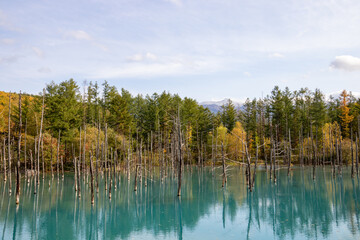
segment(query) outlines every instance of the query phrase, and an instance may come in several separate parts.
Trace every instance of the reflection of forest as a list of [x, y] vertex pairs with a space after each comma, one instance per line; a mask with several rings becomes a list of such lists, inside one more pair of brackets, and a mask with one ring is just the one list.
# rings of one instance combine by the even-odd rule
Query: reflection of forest
[[[102, 189], [95, 200], [95, 205], [91, 208], [89, 191], [83, 193], [81, 199], [76, 198], [73, 186], [73, 177], [71, 173], [58, 183], [56, 178], [49, 184], [49, 177], [41, 183], [37, 196], [33, 194], [33, 183], [22, 185], [21, 192], [22, 200], [20, 206], [16, 211], [14, 196], [9, 197], [2, 180], [0, 190], [0, 228], [3, 238], [43, 238], [52, 239], [56, 237], [64, 239], [85, 238], [89, 239], [106, 238], [128, 238], [134, 234], [150, 233], [156, 237], [177, 237], [181, 239], [183, 231], [195, 230], [200, 220], [213, 213], [215, 207], [222, 207], [222, 227], [226, 228], [227, 221], [235, 223], [238, 216], [246, 215], [247, 226], [238, 225], [248, 232], [261, 230], [262, 225], [270, 226], [274, 235], [281, 239], [288, 239], [300, 234], [307, 238], [326, 237], [331, 235], [334, 226], [346, 225], [351, 233], [359, 235], [359, 181], [356, 177], [353, 181], [346, 170], [342, 178], [334, 178], [328, 169], [319, 168], [315, 183], [312, 178], [310, 169], [295, 169], [289, 178], [280, 170], [276, 186], [263, 171], [257, 172], [254, 193], [248, 193], [245, 183], [242, 169], [231, 169], [227, 187], [222, 190], [220, 172], [215, 172], [213, 179], [210, 169], [200, 170], [194, 168], [191, 173], [187, 170], [184, 177], [181, 201], [176, 196], [177, 179], [168, 176], [162, 184], [156, 175], [153, 181], [148, 180], [147, 188], [139, 186], [137, 194], [133, 190], [133, 183], [129, 183], [120, 175], [120, 187], [112, 195], [111, 201]], [[85, 185], [81, 190], [88, 189]]]

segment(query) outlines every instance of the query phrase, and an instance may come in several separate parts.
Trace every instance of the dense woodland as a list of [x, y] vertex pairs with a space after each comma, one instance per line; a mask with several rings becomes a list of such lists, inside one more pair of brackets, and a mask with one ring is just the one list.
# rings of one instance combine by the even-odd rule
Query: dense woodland
[[164, 92], [160, 94], [132, 96], [126, 89], [119, 90], [105, 82], [100, 86], [94, 82], [80, 87], [73, 79], [57, 84], [53, 82], [37, 95], [0, 92], [1, 169], [6, 182], [14, 173], [18, 180], [24, 172], [24, 177], [35, 176], [36, 182], [47, 172], [59, 177], [67, 171], [75, 171], [75, 182], [87, 174], [91, 174], [92, 192], [99, 187], [96, 180], [99, 173], [109, 177], [109, 182], [105, 182], [105, 188], [111, 188], [111, 182], [116, 188], [116, 172], [125, 172], [129, 178], [134, 173], [135, 192], [138, 180], [150, 178], [154, 166], [158, 167], [161, 177], [177, 176], [179, 184], [178, 195], [181, 195], [181, 173], [184, 167], [191, 165], [218, 167], [222, 168], [223, 185], [227, 183], [226, 172], [227, 166], [238, 165], [245, 167], [247, 183], [251, 192], [255, 180], [256, 168], [260, 165], [270, 172], [269, 177], [276, 181], [276, 170], [282, 167], [288, 168], [288, 175], [293, 164], [313, 166], [313, 179], [318, 165], [331, 165], [334, 174], [341, 174], [342, 165], [351, 165], [352, 176], [358, 173], [358, 152], [360, 132], [360, 101], [344, 90], [339, 97], [327, 99], [320, 90], [311, 91], [305, 88], [297, 91], [275, 87], [267, 97], [260, 99], [247, 100], [241, 109], [236, 109], [231, 101], [224, 105], [219, 113], [214, 113], [198, 104], [196, 100]]

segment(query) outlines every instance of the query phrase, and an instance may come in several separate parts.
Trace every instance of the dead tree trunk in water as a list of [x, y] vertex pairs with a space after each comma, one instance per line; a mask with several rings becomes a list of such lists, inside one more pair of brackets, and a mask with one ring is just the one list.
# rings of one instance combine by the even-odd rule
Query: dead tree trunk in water
[[[154, 162], [153, 147], [153, 133], [151, 130], [150, 135], [150, 159], [149, 170], [151, 176], [152, 170], [152, 166]], [[129, 176], [128, 177], [129, 179]]]
[[[1, 146], [0, 151], [0, 159], [2, 162], [3, 163], [4, 163], [4, 161], [3, 158], [4, 160], [3, 155], [4, 155], [2, 150], [3, 150]], [[4, 164], [2, 166], [3, 168], [3, 172], [5, 170], [4, 165]]]
[[[134, 183], [135, 183], [134, 187], [134, 191], [137, 191], [137, 183], [138, 173], [140, 166], [138, 165], [140, 165], [139, 161], [141, 157], [141, 153], [140, 153], [138, 158], [137, 160], [136, 167], [135, 176]], [[141, 150], [141, 146], [140, 144], [140, 148]]]
[[77, 160], [77, 180], [78, 190], [77, 194], [78, 192], [78, 197], [81, 198], [81, 190], [80, 175], [80, 167], [81, 161], [80, 158], [78, 162]]
[[276, 151], [276, 147], [277, 145], [275, 141], [273, 144], [273, 152], [272, 150], [273, 158], [273, 179], [275, 184], [277, 182], [276, 167], [276, 156], [277, 158], [276, 153], [277, 155]]
[[359, 156], [358, 151], [358, 147], [359, 141], [358, 143], [358, 138], [356, 135], [355, 149], [356, 147], [356, 174], [358, 175], [359, 174], [358, 169], [358, 165], [359, 161], [358, 160]]
[[[143, 147], [142, 144], [143, 146], [142, 137], [140, 141], [139, 153], [138, 158], [139, 156], [139, 165], [138, 172], [140, 179], [140, 185], [142, 182], [142, 176], [143, 178], [142, 173], [142, 150], [143, 152], [142, 147]], [[140, 175], [139, 173], [140, 171]]]
[[269, 176], [270, 181], [272, 178], [272, 172], [273, 158], [273, 146], [271, 141], [270, 146], [270, 163]]
[[340, 133], [339, 142], [339, 155], [340, 159], [339, 170], [339, 174], [342, 175], [343, 158], [342, 153], [342, 142], [341, 135]]
[[9, 94], [9, 105], [8, 122], [8, 164], [9, 168], [8, 166], [9, 190], [9, 194], [13, 193], [12, 192], [11, 168], [11, 134], [10, 130], [11, 116], [11, 91]]
[[134, 183], [134, 191], [137, 191], [137, 181], [138, 169], [139, 165], [137, 163], [136, 166], [135, 176]]
[[273, 158], [273, 136], [272, 123], [270, 120], [270, 164], [269, 175], [269, 179], [272, 180], [272, 174]]
[[107, 159], [107, 123], [105, 123], [105, 143], [102, 145], [104, 146], [103, 149], [104, 154], [105, 166], [104, 174], [105, 178], [105, 190], [107, 190], [107, 166], [108, 168], [107, 164], [108, 166]]
[[59, 157], [60, 143], [60, 138], [61, 130], [59, 130], [57, 145], [57, 175], [59, 181]]
[[158, 134], [159, 138], [158, 136], [159, 141], [158, 146], [158, 156], [160, 168], [160, 174], [161, 182], [163, 182], [164, 171], [163, 166], [162, 148], [162, 134], [160, 130], [159, 131], [159, 136]]
[[288, 155], [288, 168], [287, 175], [288, 177], [290, 173], [291, 161], [291, 149], [292, 151], [291, 146], [291, 133], [289, 128], [289, 143], [288, 152], [289, 150]]
[[197, 125], [197, 134], [196, 138], [197, 142], [198, 158], [198, 168], [200, 167], [201, 157], [201, 153], [200, 146], [199, 141], [200, 143], [199, 139], [198, 124]]
[[109, 183], [109, 199], [111, 199], [112, 182], [112, 157], [113, 159], [112, 153], [112, 149], [111, 147], [110, 153], [110, 157], [109, 166], [110, 164], [109, 171], [110, 178]]
[[353, 132], [351, 128], [351, 162], [352, 160], [351, 167], [351, 178], [354, 178], [354, 161], [353, 146]]
[[252, 184], [251, 192], [254, 187], [256, 176], [257, 165], [259, 154], [258, 155], [259, 149], [259, 147], [257, 143], [256, 146], [256, 155], [254, 169]]
[[265, 164], [266, 173], [268, 170], [267, 155], [266, 152], [266, 140], [264, 135], [263, 140], [263, 153]]
[[333, 147], [334, 149], [333, 135], [331, 130], [331, 126], [329, 124], [329, 153], [331, 166], [332, 172], [333, 175], [335, 171], [335, 159], [333, 155], [334, 152]]
[[78, 191], [77, 176], [77, 165], [76, 161], [77, 163], [76, 159], [78, 158], [74, 157], [74, 162], [73, 160], [74, 166], [74, 177], [75, 189], [74, 189], [76, 193]]
[[215, 164], [214, 149], [214, 128], [213, 126], [212, 133], [212, 148], [211, 146], [212, 153], [212, 171], [214, 171], [214, 166], [215, 168], [214, 164], [215, 166], [214, 162]]
[[[82, 159], [82, 129], [80, 125], [79, 132], [79, 161], [83, 160]], [[77, 164], [75, 167], [77, 168]], [[75, 173], [76, 175], [78, 174], [76, 173]], [[78, 170], [80, 170], [79, 168]]]
[[312, 156], [313, 169], [313, 180], [315, 180], [316, 176], [316, 171], [315, 173], [316, 167], [316, 149], [315, 149], [313, 137], [312, 124], [310, 124], [310, 130], [311, 140], [310, 138], [311, 142], [313, 157]]
[[[41, 183], [39, 182], [40, 174], [39, 164], [38, 155], [38, 150], [39, 152], [38, 145], [38, 137], [35, 137], [34, 148], [34, 161], [35, 159], [34, 164], [35, 164], [34, 166], [36, 178], [35, 176], [35, 184], [38, 185]], [[38, 133], [38, 130], [37, 131]]]
[[[44, 103], [45, 93], [45, 89], [43, 89], [43, 94], [42, 105], [41, 116], [40, 129], [38, 143], [38, 149], [37, 147], [38, 152], [37, 156], [38, 168], [38, 177], [37, 179], [39, 183], [40, 169], [39, 165], [40, 163], [40, 153], [42, 138], [43, 123], [44, 111]], [[44, 162], [43, 164], [43, 173], [44, 171]], [[42, 156], [42, 160], [44, 160], [43, 157], [43, 153]], [[43, 174], [44, 176], [44, 173]]]
[[333, 169], [333, 176], [335, 177], [336, 175], [337, 167], [339, 164], [339, 154], [338, 137], [338, 133], [334, 131], [332, 134], [334, 139], [334, 151], [335, 155], [333, 160], [334, 164]]
[[142, 182], [142, 176], [143, 178], [142, 169], [142, 137], [140, 141], [140, 146], [138, 150], [139, 164], [139, 179], [141, 185]]
[[116, 172], [118, 160], [117, 147], [117, 142], [115, 137], [115, 149], [113, 155], [113, 180], [114, 184], [113, 182], [114, 190], [118, 189], [117, 188], [117, 181]]
[[223, 141], [221, 143], [222, 162], [223, 172], [222, 187], [224, 187], [227, 181], [226, 171], [225, 160], [224, 148]]
[[245, 153], [247, 161], [246, 172], [247, 180], [247, 184], [250, 191], [250, 192], [252, 191], [252, 187], [251, 172], [251, 159], [249, 151], [247, 145], [247, 140], [245, 143]]
[[4, 137], [3, 142], [3, 162], [4, 178], [4, 182], [8, 181], [7, 180], [7, 174], [6, 159], [6, 141]]
[[299, 152], [298, 157], [298, 161], [300, 164], [301, 167], [302, 165], [302, 153], [301, 140], [302, 142], [301, 137], [301, 130], [299, 130], [298, 139], [299, 139], [298, 142], [299, 140], [298, 145], [298, 154]]
[[61, 161], [62, 175], [62, 179], [64, 179], [64, 171], [63, 160], [63, 156], [61, 156]]
[[[34, 157], [34, 194], [37, 194], [37, 175], [38, 177], [37, 170], [37, 164], [36, 149], [36, 141], [37, 141], [35, 137], [35, 141], [34, 146], [35, 146]], [[30, 150], [31, 156], [30, 155], [31, 159], [31, 163], [32, 162], [33, 156], [31, 151]]]
[[27, 167], [27, 119], [25, 119], [25, 131], [24, 135], [25, 133], [24, 138], [24, 164], [25, 180], [27, 177], [27, 173], [26, 175]]
[[86, 160], [85, 162], [86, 158], [86, 124], [84, 124], [84, 141], [83, 148], [82, 163], [83, 174], [83, 178], [85, 181], [86, 165]]
[[127, 152], [126, 161], [127, 161], [126, 163], [127, 165], [126, 169], [127, 173], [127, 180], [130, 181], [130, 140], [129, 140]]
[[[29, 152], [30, 154], [30, 161], [31, 167], [30, 165], [31, 174], [33, 174], [33, 156], [31, 148]], [[28, 177], [27, 180], [28, 184], [30, 181], [30, 180]]]
[[147, 148], [147, 145], [145, 145], [144, 156], [144, 186], [147, 187], [147, 167], [146, 169], [147, 161], [147, 156], [146, 152]]
[[215, 143], [215, 154], [214, 165], [215, 165], [217, 158], [217, 154], [218, 154], [217, 150], [218, 146], [218, 134], [216, 130]]
[[359, 175], [359, 171], [358, 167], [359, 163], [359, 156], [358, 151], [360, 136], [360, 114], [358, 117], [358, 135], [356, 139], [357, 139], [356, 144], [356, 172], [357, 176]]
[[21, 93], [20, 91], [19, 98], [19, 131], [18, 148], [17, 165], [16, 169], [17, 173], [16, 180], [17, 178], [16, 185], [16, 202], [17, 206], [19, 204], [20, 194], [20, 170], [19, 172], [20, 167], [20, 163], [21, 145], [21, 137], [22, 121], [22, 117], [21, 100]]
[[178, 109], [178, 118], [177, 122], [178, 136], [178, 167], [179, 165], [178, 174], [178, 187], [177, 196], [181, 196], [181, 189], [182, 171], [182, 141], [181, 130], [180, 113], [180, 109]]
[[90, 184], [91, 190], [91, 203], [93, 206], [94, 202], [94, 185], [93, 170], [92, 155], [91, 151], [89, 152], [90, 160], [90, 168], [91, 182], [91, 186]]
[[277, 157], [278, 153], [277, 151], [279, 146], [278, 137], [278, 125], [275, 125], [275, 137], [273, 143], [273, 149], [274, 147], [273, 154], [273, 171], [274, 183], [278, 182], [277, 181], [276, 168]]
[[98, 194], [99, 190], [99, 185], [98, 180], [99, 182], [98, 175], [99, 170], [98, 167], [98, 162], [100, 158], [99, 155], [100, 151], [99, 147], [100, 149], [100, 118], [98, 121], [98, 126], [97, 141], [96, 148], [95, 169], [96, 173], [95, 171], [95, 177], [96, 191]]
[[323, 133], [323, 141], [322, 139], [323, 145], [322, 149], [323, 151], [323, 155], [322, 162], [323, 168], [325, 164], [326, 152], [326, 147], [325, 143], [326, 139], [326, 135], [327, 134]]
[[42, 135], [41, 142], [41, 147], [42, 163], [42, 170], [43, 172], [42, 179], [46, 178], [45, 177], [45, 164], [44, 157], [44, 153], [43, 148], [44, 150], [43, 145], [44, 141], [44, 137]]

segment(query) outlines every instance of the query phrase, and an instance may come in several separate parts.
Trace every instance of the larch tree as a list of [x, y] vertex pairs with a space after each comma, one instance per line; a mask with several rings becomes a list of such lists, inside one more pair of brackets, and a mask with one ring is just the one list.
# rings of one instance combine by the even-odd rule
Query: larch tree
[[349, 125], [352, 121], [354, 117], [351, 115], [350, 114], [350, 110], [348, 106], [349, 100], [349, 95], [346, 90], [343, 90], [341, 94], [340, 95], [340, 115], [341, 123], [342, 133], [345, 138], [349, 137], [349, 134], [350, 130]]

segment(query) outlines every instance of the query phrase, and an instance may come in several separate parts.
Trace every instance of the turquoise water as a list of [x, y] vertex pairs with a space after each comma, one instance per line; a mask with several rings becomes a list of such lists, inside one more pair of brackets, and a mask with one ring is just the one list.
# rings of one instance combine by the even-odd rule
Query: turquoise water
[[272, 183], [264, 170], [257, 171], [255, 187], [252, 193], [248, 192], [244, 182], [244, 170], [234, 167], [229, 172], [228, 182], [226, 188], [221, 187], [221, 170], [217, 169], [213, 176], [211, 169], [186, 171], [183, 180], [181, 201], [176, 197], [177, 181], [169, 175], [161, 183], [156, 172], [154, 179], [147, 179], [148, 187], [139, 184], [137, 193], [133, 191], [133, 175], [129, 184], [123, 175], [118, 175], [117, 190], [112, 189], [112, 197], [110, 201], [104, 190], [104, 178], [101, 178], [99, 195], [95, 194], [95, 205], [90, 204], [90, 192], [85, 180], [81, 187], [82, 195], [81, 200], [75, 196], [73, 174], [66, 174], [64, 180], [57, 181], [57, 177], [50, 181], [51, 175], [42, 180], [37, 195], [33, 194], [34, 183], [27, 184], [22, 178], [20, 206], [16, 208], [14, 196], [9, 197], [7, 187], [0, 178], [0, 235], [2, 239], [343, 239], [360, 239], [360, 191], [358, 178], [350, 179], [349, 169], [344, 170], [343, 176], [333, 178], [330, 169], [318, 168], [315, 183], [312, 179], [311, 168], [295, 168], [288, 178], [286, 170], [279, 170], [277, 184]]

